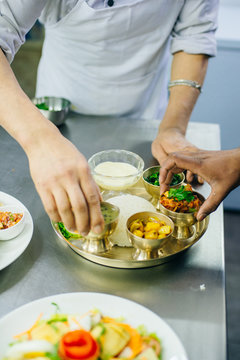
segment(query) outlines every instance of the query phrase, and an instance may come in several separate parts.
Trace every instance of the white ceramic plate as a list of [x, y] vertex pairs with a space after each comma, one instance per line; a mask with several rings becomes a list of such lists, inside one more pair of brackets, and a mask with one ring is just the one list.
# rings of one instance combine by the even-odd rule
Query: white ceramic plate
[[25, 223], [23, 231], [15, 238], [5, 241], [0, 241], [0, 270], [1, 270], [10, 264], [14, 261], [21, 255], [28, 245], [32, 237], [33, 231], [33, 221], [31, 216], [29, 212], [25, 206], [18, 200], [12, 196], [7, 194], [3, 192], [0, 192], [0, 204], [5, 206], [6, 205], [14, 205], [24, 209], [26, 218], [25, 219]]
[[107, 294], [82, 292], [83, 293], [71, 293], [61, 294], [43, 298], [29, 303], [11, 312], [0, 320], [0, 360], [6, 351], [8, 345], [12, 340], [14, 335], [26, 330], [31, 327], [36, 320], [39, 314], [43, 312], [45, 318], [47, 318], [55, 312], [55, 307], [50, 303], [54, 302], [58, 304], [61, 312], [72, 314], [77, 313], [82, 314], [91, 309], [97, 308], [105, 315], [113, 317], [119, 317], [123, 316], [126, 322], [135, 327], [139, 325], [144, 324], [149, 332], [155, 332], [162, 341], [163, 351], [163, 356], [162, 360], [188, 360], [183, 346], [175, 333], [161, 318], [151, 311], [141, 305], [129, 300], [119, 297]]

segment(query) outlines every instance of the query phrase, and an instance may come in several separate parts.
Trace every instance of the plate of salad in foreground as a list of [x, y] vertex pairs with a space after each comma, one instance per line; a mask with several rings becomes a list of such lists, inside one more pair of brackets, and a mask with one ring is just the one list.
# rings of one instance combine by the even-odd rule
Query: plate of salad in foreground
[[116, 359], [157, 360], [187, 360], [187, 356], [183, 346], [174, 331], [156, 314], [141, 305], [129, 300], [108, 294], [82, 292], [84, 293], [66, 293], [43, 298], [27, 304], [11, 312], [0, 320], [0, 360], [9, 360], [38, 359], [45, 360], [105, 360]]

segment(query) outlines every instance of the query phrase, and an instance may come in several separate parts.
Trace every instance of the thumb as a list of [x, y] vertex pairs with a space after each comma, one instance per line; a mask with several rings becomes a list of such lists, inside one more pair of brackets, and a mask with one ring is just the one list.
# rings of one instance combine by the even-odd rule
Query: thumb
[[200, 208], [197, 214], [197, 220], [200, 221], [201, 221], [207, 216], [211, 213], [215, 211], [221, 202], [222, 202], [226, 195], [222, 192], [221, 191], [217, 192], [213, 189], [212, 190], [209, 196], [204, 202], [202, 206]]

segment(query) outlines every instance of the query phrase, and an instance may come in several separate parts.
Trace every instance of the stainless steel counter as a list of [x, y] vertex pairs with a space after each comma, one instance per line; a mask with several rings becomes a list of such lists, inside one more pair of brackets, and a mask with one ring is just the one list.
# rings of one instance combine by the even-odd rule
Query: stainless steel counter
[[[197, 244], [173, 261], [156, 267], [130, 270], [105, 267], [85, 260], [59, 241], [53, 230], [29, 175], [27, 159], [21, 148], [4, 130], [0, 128], [0, 152], [1, 156], [0, 179], [0, 190], [16, 197], [28, 208], [33, 218], [34, 224], [33, 238], [25, 251], [16, 261], [0, 272], [0, 317], [26, 303], [39, 298], [59, 293], [89, 291], [107, 293], [125, 297], [144, 305], [162, 317], [175, 331], [183, 343], [191, 360], [226, 360], [226, 324], [225, 301], [224, 265], [223, 212], [222, 206], [211, 216], [208, 230]], [[83, 117], [73, 114], [61, 128], [62, 133], [72, 141], [87, 158], [98, 151], [113, 148], [123, 148], [137, 153], [144, 158], [146, 168], [154, 163], [151, 154], [151, 143], [155, 136], [158, 125], [157, 121], [138, 121], [130, 119], [94, 118]], [[188, 138], [198, 146], [207, 149], [218, 149], [220, 136], [218, 125], [193, 123], [189, 125]], [[204, 196], [208, 194], [210, 187], [206, 184], [198, 189]]]

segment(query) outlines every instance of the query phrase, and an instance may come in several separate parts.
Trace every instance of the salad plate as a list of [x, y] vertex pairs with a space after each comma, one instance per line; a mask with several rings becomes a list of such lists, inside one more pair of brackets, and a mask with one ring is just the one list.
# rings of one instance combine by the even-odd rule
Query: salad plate
[[[203, 221], [197, 222], [191, 226], [188, 237], [181, 239], [176, 239], [173, 235], [161, 249], [159, 257], [152, 259], [135, 259], [135, 249], [132, 247], [123, 247], [115, 245], [108, 251], [96, 254], [85, 251], [81, 239], [76, 239], [72, 238], [66, 239], [63, 235], [58, 226], [58, 223], [52, 223], [53, 228], [59, 239], [68, 244], [69, 247], [81, 256], [89, 260], [102, 265], [118, 268], [142, 268], [156, 266], [172, 260], [187, 250], [201, 238], [207, 230], [209, 222], [209, 217], [206, 217]], [[114, 196], [125, 194], [129, 194], [141, 197], [151, 202], [152, 198], [147, 192], [140, 181], [135, 187], [130, 188], [124, 192], [104, 191], [102, 193], [103, 200], [106, 201]], [[159, 209], [155, 210], [159, 212]]]
[[28, 245], [31, 240], [33, 232], [33, 221], [31, 216], [29, 212], [25, 206], [18, 200], [14, 197], [4, 192], [0, 192], [0, 202], [1, 206], [10, 205], [19, 207], [23, 209], [25, 214], [25, 222], [23, 230], [18, 236], [10, 240], [6, 241], [0, 241], [0, 271], [6, 267], [16, 260], [24, 251]]
[[61, 314], [70, 315], [82, 315], [90, 310], [95, 309], [99, 310], [104, 315], [116, 319], [122, 319], [124, 323], [136, 328], [143, 326], [150, 333], [155, 333], [161, 342], [162, 352], [162, 360], [188, 360], [184, 347], [176, 334], [164, 320], [147, 308], [137, 303], [121, 297], [100, 293], [80, 292], [78, 293], [68, 293], [55, 295], [37, 300], [24, 305], [4, 316], [0, 321], [0, 359], [2, 360], [14, 338], [14, 336], [27, 330], [33, 326], [41, 313], [43, 318], [47, 319], [53, 315], [55, 310], [53, 303], [57, 306]]

